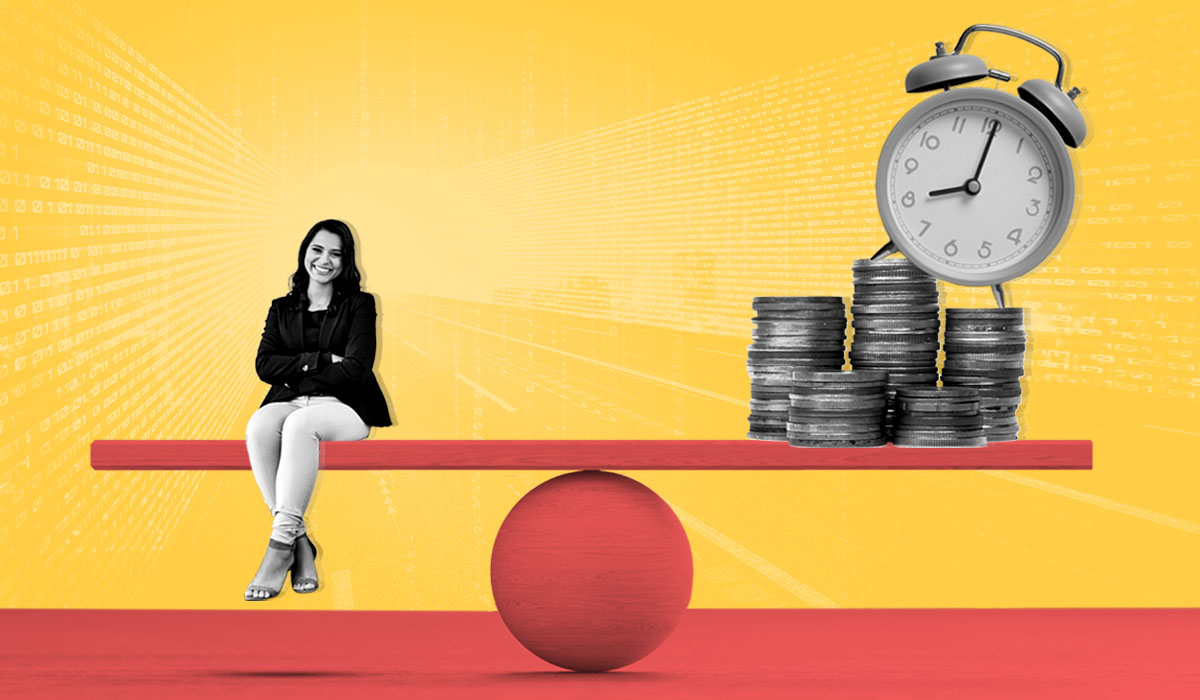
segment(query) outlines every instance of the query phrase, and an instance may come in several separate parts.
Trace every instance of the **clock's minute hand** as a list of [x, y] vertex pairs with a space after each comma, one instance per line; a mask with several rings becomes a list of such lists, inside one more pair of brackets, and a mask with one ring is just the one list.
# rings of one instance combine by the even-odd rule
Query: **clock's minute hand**
[[992, 125], [974, 175], [960, 186], [936, 190], [929, 192], [928, 196], [933, 197], [962, 192], [975, 196], [981, 191], [981, 184], [978, 179], [981, 173], [992, 143], [999, 127], [999, 121], [995, 120]]
[[993, 122], [976, 170], [972, 180], [978, 180], [983, 168], [989, 151], [1000, 124], [998, 120], [993, 121]]

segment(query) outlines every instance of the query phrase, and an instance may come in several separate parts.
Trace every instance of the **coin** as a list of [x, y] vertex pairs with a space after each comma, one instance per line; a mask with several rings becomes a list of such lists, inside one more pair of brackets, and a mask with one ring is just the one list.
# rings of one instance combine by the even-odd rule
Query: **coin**
[[761, 361], [806, 359], [823, 360], [835, 359], [840, 360], [844, 357], [844, 351], [828, 351], [809, 348], [784, 348], [757, 348], [748, 351], [751, 364], [761, 364]]
[[967, 389], [958, 389], [942, 387], [905, 387], [897, 390], [898, 395], [902, 398], [917, 399], [960, 400], [974, 400], [978, 398], [977, 392]]
[[839, 412], [876, 413], [886, 405], [886, 400], [881, 392], [877, 398], [867, 399], [861, 399], [857, 397], [849, 399], [844, 399], [840, 397], [833, 399], [805, 397], [794, 397], [790, 399], [792, 408], [815, 412]]
[[936, 334], [939, 330], [940, 326], [938, 319], [934, 316], [927, 318], [856, 317], [851, 323], [857, 334], [858, 330], [889, 332], [913, 333], [918, 332], [932, 332]]
[[958, 320], [947, 318], [946, 325], [947, 331], [952, 333], [965, 332], [1025, 332], [1024, 322], [1018, 321], [1006, 322], [1002, 320], [988, 321]]
[[972, 383], [995, 383], [1014, 380], [1024, 376], [1024, 370], [1020, 368], [988, 369], [955, 369], [952, 364], [951, 367], [943, 371], [942, 378], [943, 384], [948, 386], [963, 385], [968, 385]]
[[1009, 397], [1021, 397], [1022, 393], [1022, 389], [1019, 383], [1012, 383], [1008, 384], [1003, 384], [991, 385], [976, 387], [980, 394], [981, 400], [988, 397], [994, 397], [998, 398]]
[[844, 306], [844, 301], [842, 297], [832, 296], [770, 296], [766, 297], [754, 297], [752, 305], [756, 309], [765, 306], [786, 306], [790, 308], [803, 307]]
[[856, 370], [852, 371], [823, 371], [798, 369], [792, 372], [792, 380], [799, 383], [812, 382], [835, 382], [843, 384], [876, 383], [886, 381], [887, 376], [885, 372]]
[[791, 370], [781, 370], [779, 371], [766, 371], [758, 372], [758, 376], [752, 376], [751, 381], [751, 386], [774, 387], [790, 387], [791, 383]]
[[1010, 319], [1019, 318], [1023, 319], [1024, 315], [1024, 309], [1020, 307], [1005, 307], [1003, 308], [947, 308], [946, 313], [948, 318], [952, 317], [956, 318], [971, 319]]
[[935, 314], [940, 310], [937, 303], [916, 304], [894, 303], [882, 303], [880, 304], [856, 304], [851, 307], [851, 313], [856, 317], [897, 316], [901, 315], [914, 316], [925, 314]]
[[982, 413], [949, 415], [941, 413], [929, 413], [925, 414], [909, 412], [898, 416], [898, 426], [903, 427], [943, 427], [984, 428], [984, 419]]
[[836, 433], [869, 433], [873, 432], [881, 434], [882, 428], [881, 422], [877, 420], [873, 423], [850, 423], [846, 422], [826, 423], [812, 423], [794, 422], [788, 426], [788, 433], [794, 433], [818, 434], [827, 436]]
[[870, 294], [879, 291], [890, 293], [899, 293], [921, 295], [938, 296], [938, 290], [935, 282], [916, 281], [912, 279], [896, 281], [897, 280], [875, 279], [868, 278], [854, 281], [853, 288], [856, 296], [861, 293]]
[[988, 331], [958, 332], [948, 329], [947, 334], [950, 340], [966, 345], [980, 344], [985, 345], [1008, 344], [1018, 344], [1023, 346], [1025, 342], [1025, 332], [997, 331]]
[[938, 374], [936, 370], [930, 371], [922, 368], [918, 369], [900, 371], [895, 369], [888, 369], [888, 380], [889, 386], [895, 387], [901, 385], [935, 385], [938, 379]]
[[947, 353], [968, 359], [991, 360], [1009, 359], [1013, 358], [1022, 359], [1025, 349], [1025, 344], [998, 344], [984, 345], [973, 343], [952, 342], [948, 339], [944, 347]]
[[957, 354], [948, 354], [947, 359], [944, 365], [944, 371], [951, 373], [960, 373], [951, 369], [964, 370], [968, 372], [980, 371], [985, 373], [994, 370], [1009, 370], [1023, 367], [1024, 363], [1023, 357], [982, 359], [975, 359]]
[[924, 438], [907, 437], [897, 437], [893, 440], [893, 444], [898, 447], [925, 448], [979, 447], [985, 447], [988, 443], [987, 436], [958, 439]]
[[889, 352], [876, 350], [866, 351], [860, 351], [851, 350], [850, 360], [853, 365], [861, 369], [867, 368], [889, 370], [894, 368], [898, 370], [902, 368], [914, 370], [936, 366], [937, 353], [933, 351]]
[[751, 430], [746, 434], [749, 439], [766, 441], [787, 442], [788, 440], [786, 433], [782, 433], [765, 431], [757, 431]]
[[790, 437], [808, 440], [819, 439], [831, 439], [846, 440], [865, 439], [883, 437], [883, 427], [881, 422], [873, 424], [846, 425], [834, 424], [805, 424], [789, 425], [787, 433]]
[[886, 439], [881, 437], [877, 439], [844, 441], [842, 440], [811, 440], [789, 439], [789, 444], [794, 447], [846, 448], [882, 447], [887, 444]]

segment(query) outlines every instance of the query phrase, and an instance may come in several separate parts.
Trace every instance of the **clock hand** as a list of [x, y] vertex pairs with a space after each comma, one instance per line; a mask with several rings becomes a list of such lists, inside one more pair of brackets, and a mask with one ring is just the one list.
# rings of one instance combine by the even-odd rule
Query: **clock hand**
[[978, 180], [983, 168], [989, 151], [999, 127], [999, 121], [995, 119], [991, 128], [976, 170], [972, 179]]
[[961, 186], [936, 190], [929, 192], [928, 196], [933, 197], [962, 192], [975, 196], [981, 191], [981, 184], [978, 179], [981, 173], [991, 146], [999, 127], [999, 121], [995, 120], [992, 125], [982, 153], [974, 175]]
[[928, 193], [928, 197], [934, 197], [961, 192], [968, 192], [968, 188], [966, 184], [955, 187], [935, 190]]

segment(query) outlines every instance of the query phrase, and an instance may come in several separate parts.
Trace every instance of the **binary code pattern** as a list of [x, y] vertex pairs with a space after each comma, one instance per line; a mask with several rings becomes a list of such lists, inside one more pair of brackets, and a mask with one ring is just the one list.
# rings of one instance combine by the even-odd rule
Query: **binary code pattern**
[[[80, 480], [92, 438], [204, 437], [233, 431], [229, 416], [247, 403], [250, 383], [220, 392], [203, 379], [234, 362], [242, 365], [258, 329], [238, 327], [247, 314], [248, 290], [259, 290], [259, 281], [246, 273], [248, 262], [264, 254], [263, 235], [270, 227], [278, 185], [275, 166], [114, 33], [69, 2], [1, 3], [0, 82], [0, 435], [0, 479], [10, 517], [0, 529], [0, 552], [10, 536], [38, 537], [46, 576], [80, 582], [81, 601], [138, 602], [128, 597], [142, 570], [72, 572], [71, 558], [81, 551], [123, 553], [159, 551], [166, 545], [199, 480], [198, 473], [166, 480], [146, 473], [113, 480]], [[0, 597], [53, 606], [55, 600], [41, 597], [21, 568], [9, 565], [0, 574]], [[120, 555], [96, 559], [120, 567]]]

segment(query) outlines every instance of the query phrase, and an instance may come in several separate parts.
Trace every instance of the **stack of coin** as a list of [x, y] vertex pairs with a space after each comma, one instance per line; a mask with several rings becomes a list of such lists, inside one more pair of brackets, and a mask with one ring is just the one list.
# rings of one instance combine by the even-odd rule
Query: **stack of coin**
[[752, 439], [786, 441], [791, 373], [796, 368], [840, 370], [845, 361], [846, 314], [842, 297], [756, 297], [752, 303], [757, 315], [752, 320], [757, 324], [749, 350], [748, 371], [751, 379], [750, 426], [748, 437]]
[[878, 447], [886, 445], [884, 424], [886, 373], [878, 371], [831, 371], [797, 370], [792, 373], [789, 417], [787, 425], [787, 435], [790, 445], [800, 447]]
[[937, 280], [904, 258], [888, 258], [880, 260], [857, 260], [853, 263], [854, 289], [852, 308], [854, 334], [849, 358], [854, 369], [884, 370], [888, 373], [887, 393], [889, 401], [887, 421], [890, 436], [895, 423], [895, 396], [897, 388], [905, 386], [937, 386], [938, 337], [940, 328]]
[[986, 447], [988, 441], [985, 433], [978, 392], [972, 388], [958, 387], [900, 387], [897, 392], [897, 421], [893, 442], [898, 447]]
[[1020, 404], [1022, 392], [1020, 380], [1024, 373], [1024, 353], [1026, 345], [1023, 308], [960, 309], [946, 309], [945, 363], [942, 373], [943, 386], [969, 387], [978, 390], [985, 431], [990, 442], [1009, 441], [1018, 439], [1019, 427], [1016, 412]]

